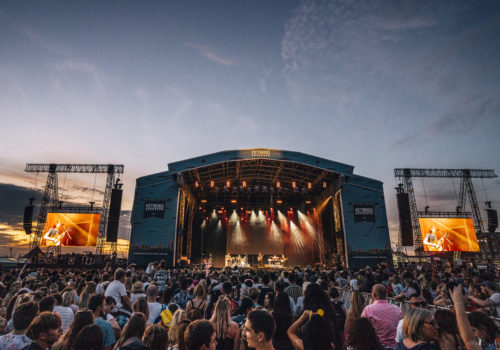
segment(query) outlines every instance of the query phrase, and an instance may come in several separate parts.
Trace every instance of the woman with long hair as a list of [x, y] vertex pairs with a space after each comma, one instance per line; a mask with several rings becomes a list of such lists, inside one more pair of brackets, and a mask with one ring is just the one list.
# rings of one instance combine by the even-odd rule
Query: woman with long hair
[[120, 348], [125, 341], [133, 337], [136, 337], [142, 339], [146, 326], [146, 322], [147, 318], [143, 313], [139, 312], [135, 312], [131, 317], [129, 321], [125, 326], [118, 341], [116, 343], [113, 349], [116, 350]]
[[95, 294], [96, 290], [96, 283], [93, 281], [88, 281], [85, 287], [81, 293], [78, 300], [78, 305], [79, 309], [88, 308], [88, 303], [92, 295]]
[[438, 309], [434, 315], [434, 319], [436, 323], [436, 327], [438, 331], [438, 337], [439, 335], [438, 343], [441, 349], [442, 350], [457, 350], [463, 348], [463, 343], [461, 340], [457, 323], [456, 317], [454, 313], [448, 310]]
[[307, 288], [304, 297], [304, 310], [312, 311], [313, 314], [322, 314], [318, 311], [322, 309], [323, 316], [321, 316], [323, 321], [325, 321], [329, 328], [333, 329], [334, 340], [333, 340], [335, 348], [340, 349], [343, 347], [343, 343], [342, 334], [340, 334], [336, 325], [336, 321], [334, 312], [329, 301], [329, 297], [326, 291], [321, 288], [318, 284], [312, 282]]
[[231, 321], [231, 305], [229, 300], [225, 297], [220, 297], [215, 306], [214, 312], [210, 321], [213, 325], [216, 331], [217, 346], [217, 350], [237, 350], [239, 347], [240, 330], [235, 321]]
[[381, 343], [370, 320], [364, 317], [360, 317], [354, 321], [352, 325], [349, 329], [350, 333], [347, 334], [347, 340], [346, 342], [348, 350], [383, 350], [384, 348]]
[[271, 313], [276, 323], [276, 329], [274, 334], [272, 338], [272, 342], [275, 350], [293, 350], [293, 346], [287, 334], [288, 328], [292, 325], [293, 321], [293, 315], [290, 303], [290, 300], [287, 294], [282, 292], [277, 295], [274, 306], [274, 309]]
[[350, 333], [350, 327], [352, 327], [355, 321], [360, 318], [365, 306], [365, 300], [362, 294], [357, 291], [353, 291], [351, 295], [350, 304], [350, 308], [347, 314], [346, 319], [345, 325], [344, 329], [346, 334]]
[[158, 325], [150, 325], [146, 330], [142, 339], [143, 343], [151, 350], [166, 350], [167, 346], [168, 338], [168, 334], [166, 330], [162, 327]]
[[180, 322], [187, 319], [187, 315], [185, 311], [181, 309], [177, 309], [172, 317], [171, 325], [168, 331], [168, 339], [169, 349], [177, 349], [179, 341], [178, 334], [178, 328], [180, 324]]
[[274, 308], [275, 300], [275, 296], [274, 292], [267, 292], [264, 298], [264, 307], [270, 312], [272, 312]]
[[82, 309], [76, 313], [74, 318], [67, 331], [58, 342], [53, 345], [51, 349], [58, 350], [71, 350], [78, 334], [84, 327], [88, 325], [93, 324], [93, 317], [92, 312], [88, 309]]
[[[323, 312], [319, 309], [315, 312], [305, 309], [300, 318], [291, 325], [288, 330], [287, 333], [294, 348], [300, 350], [327, 350], [342, 349], [342, 347], [335, 347], [335, 341], [334, 328], [331, 327]], [[302, 337], [298, 337], [297, 333], [302, 328]]]
[[199, 283], [194, 289], [194, 299], [190, 300], [186, 305], [186, 312], [189, 313], [191, 309], [198, 310], [204, 315], [207, 308], [208, 304], [206, 300], [207, 298], [207, 294], [206, 290], [203, 286], [203, 285]]
[[146, 317], [147, 320], [149, 317], [149, 307], [147, 301], [147, 299], [143, 297], [140, 298], [139, 297], [133, 305], [133, 311], [135, 312], [139, 312], [143, 313]]

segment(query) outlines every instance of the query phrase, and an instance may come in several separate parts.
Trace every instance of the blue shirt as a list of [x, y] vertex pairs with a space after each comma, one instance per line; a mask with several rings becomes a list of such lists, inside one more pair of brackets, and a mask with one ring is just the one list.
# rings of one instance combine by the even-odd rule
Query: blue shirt
[[115, 338], [113, 329], [111, 323], [101, 318], [96, 318], [95, 320], [94, 318], [94, 323], [100, 327], [103, 333], [103, 342], [104, 347], [112, 346], [115, 342]]

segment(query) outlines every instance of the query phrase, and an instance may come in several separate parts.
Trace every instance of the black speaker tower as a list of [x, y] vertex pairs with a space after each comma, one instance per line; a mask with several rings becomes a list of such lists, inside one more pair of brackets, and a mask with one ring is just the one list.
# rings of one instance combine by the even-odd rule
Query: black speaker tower
[[400, 228], [401, 242], [402, 246], [414, 246], [413, 238], [413, 234], [410, 208], [409, 197], [408, 193], [400, 192], [402, 193], [397, 193], [397, 203], [398, 207]]
[[106, 239], [107, 242], [117, 242], [118, 236], [118, 232], [120, 215], [121, 211], [122, 193], [122, 184], [118, 184], [119, 179], [112, 190], [107, 228]]

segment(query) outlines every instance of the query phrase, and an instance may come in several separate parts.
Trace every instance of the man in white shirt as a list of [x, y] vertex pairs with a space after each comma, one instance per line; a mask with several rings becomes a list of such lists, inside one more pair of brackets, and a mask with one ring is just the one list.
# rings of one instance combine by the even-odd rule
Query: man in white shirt
[[132, 310], [132, 307], [130, 299], [127, 294], [127, 292], [124, 284], [126, 281], [126, 272], [122, 268], [118, 268], [115, 272], [114, 276], [114, 280], [109, 284], [105, 292], [105, 297], [109, 296], [113, 297], [116, 303], [116, 307], [117, 311], [123, 310], [124, 309], [130, 311]]
[[154, 285], [149, 285], [146, 292], [147, 299], [149, 310], [149, 317], [147, 321], [148, 324], [154, 324], [156, 319], [160, 316], [162, 309], [162, 304], [161, 304], [157, 302], [158, 290], [156, 286]]

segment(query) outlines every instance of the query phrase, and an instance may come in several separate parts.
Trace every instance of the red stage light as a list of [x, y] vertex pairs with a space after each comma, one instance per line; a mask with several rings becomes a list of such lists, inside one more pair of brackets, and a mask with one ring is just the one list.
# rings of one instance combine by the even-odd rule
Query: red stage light
[[237, 200], [236, 199], [232, 199], [231, 202], [233, 204], [237, 203]]
[[276, 202], [277, 204], [281, 204], [284, 202], [281, 200], [277, 200]]
[[202, 203], [206, 203], [208, 201], [206, 199], [202, 199], [201, 201]]
[[311, 202], [312, 201], [308, 200], [304, 202], [307, 204], [311, 204]]

